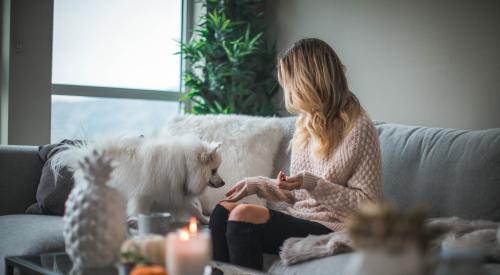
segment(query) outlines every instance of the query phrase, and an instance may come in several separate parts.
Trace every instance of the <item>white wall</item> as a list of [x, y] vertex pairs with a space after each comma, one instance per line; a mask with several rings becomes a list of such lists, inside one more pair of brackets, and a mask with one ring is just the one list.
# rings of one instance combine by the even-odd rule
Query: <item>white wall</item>
[[348, 69], [348, 76], [351, 88], [374, 119], [407, 124], [470, 129], [500, 127], [500, 0], [462, 1], [421, 0], [417, 1], [395, 0], [269, 0], [267, 11], [271, 36], [277, 39], [278, 50], [283, 50], [300, 38], [313, 37], [323, 39], [333, 46]]

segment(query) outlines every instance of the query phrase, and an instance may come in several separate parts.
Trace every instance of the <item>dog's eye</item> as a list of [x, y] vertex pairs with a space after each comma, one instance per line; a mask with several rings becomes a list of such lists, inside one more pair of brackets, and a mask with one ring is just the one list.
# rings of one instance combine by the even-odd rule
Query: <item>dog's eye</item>
[[215, 175], [217, 173], [217, 169], [212, 169], [211, 171], [212, 175]]

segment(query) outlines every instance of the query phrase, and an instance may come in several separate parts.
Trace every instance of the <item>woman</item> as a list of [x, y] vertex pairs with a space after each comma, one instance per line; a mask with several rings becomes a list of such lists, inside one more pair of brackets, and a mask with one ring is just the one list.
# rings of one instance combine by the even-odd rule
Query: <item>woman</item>
[[[342, 221], [362, 203], [367, 201], [378, 202], [383, 199], [383, 189], [380, 150], [377, 130], [355, 96], [348, 88], [343, 65], [334, 51], [329, 45], [318, 39], [304, 39], [297, 42], [278, 59], [278, 80], [284, 90], [286, 107], [289, 112], [297, 114], [296, 131], [291, 142], [291, 176], [286, 176], [280, 172], [277, 179], [261, 177], [246, 178], [240, 181], [226, 194], [226, 198], [216, 206], [211, 216], [209, 225], [212, 233], [214, 260], [223, 261], [251, 268], [262, 269], [262, 253], [278, 254], [282, 244], [287, 238], [326, 234], [343, 228]], [[235, 203], [239, 200], [253, 194], [272, 201], [284, 201], [291, 205], [283, 212], [275, 211], [261, 206]]]

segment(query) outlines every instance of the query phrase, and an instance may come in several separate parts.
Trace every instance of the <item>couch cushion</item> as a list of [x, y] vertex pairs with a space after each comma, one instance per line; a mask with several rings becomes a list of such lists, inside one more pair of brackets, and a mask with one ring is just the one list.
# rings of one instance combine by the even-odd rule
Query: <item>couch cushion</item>
[[423, 204], [431, 206], [431, 216], [457, 216], [467, 219], [484, 219], [500, 221], [500, 129], [494, 129], [474, 131], [420, 127], [380, 123], [378, 127], [383, 160], [385, 197], [403, 208], [410, 208]]
[[29, 255], [37, 254], [45, 252], [64, 251], [64, 241], [62, 233], [62, 229], [63, 225], [61, 217], [54, 216], [32, 215], [7, 215], [5, 216], [0, 216], [0, 274], [4, 273], [4, 257], [8, 256]]
[[490, 264], [483, 264], [482, 267], [486, 272], [489, 272], [486, 274], [500, 274], [500, 264], [492, 263], [488, 263]]
[[[312, 260], [288, 266], [277, 260], [274, 261], [268, 270], [268, 274], [273, 274], [300, 275], [304, 274], [317, 275], [342, 275], [347, 273], [344, 272], [353, 254], [354, 253], [346, 253]], [[500, 264], [493, 263], [482, 264], [482, 269], [490, 274], [500, 274]]]
[[293, 275], [295, 274], [300, 275], [305, 274], [324, 275], [343, 275], [346, 267], [351, 257], [352, 253], [346, 253], [333, 256], [316, 259], [299, 263], [292, 265], [286, 265], [279, 261], [275, 261], [268, 271], [271, 274], [282, 274]]

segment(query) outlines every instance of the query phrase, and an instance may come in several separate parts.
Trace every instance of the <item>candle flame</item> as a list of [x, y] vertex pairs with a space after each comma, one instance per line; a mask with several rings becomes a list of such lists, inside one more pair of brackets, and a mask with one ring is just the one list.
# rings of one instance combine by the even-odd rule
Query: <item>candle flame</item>
[[189, 238], [189, 234], [188, 230], [184, 229], [181, 229], [179, 232], [179, 237], [181, 241], [187, 241]]
[[196, 234], [198, 229], [197, 222], [197, 221], [196, 217], [192, 217], [190, 218], [189, 227], [189, 232], [192, 234]]

